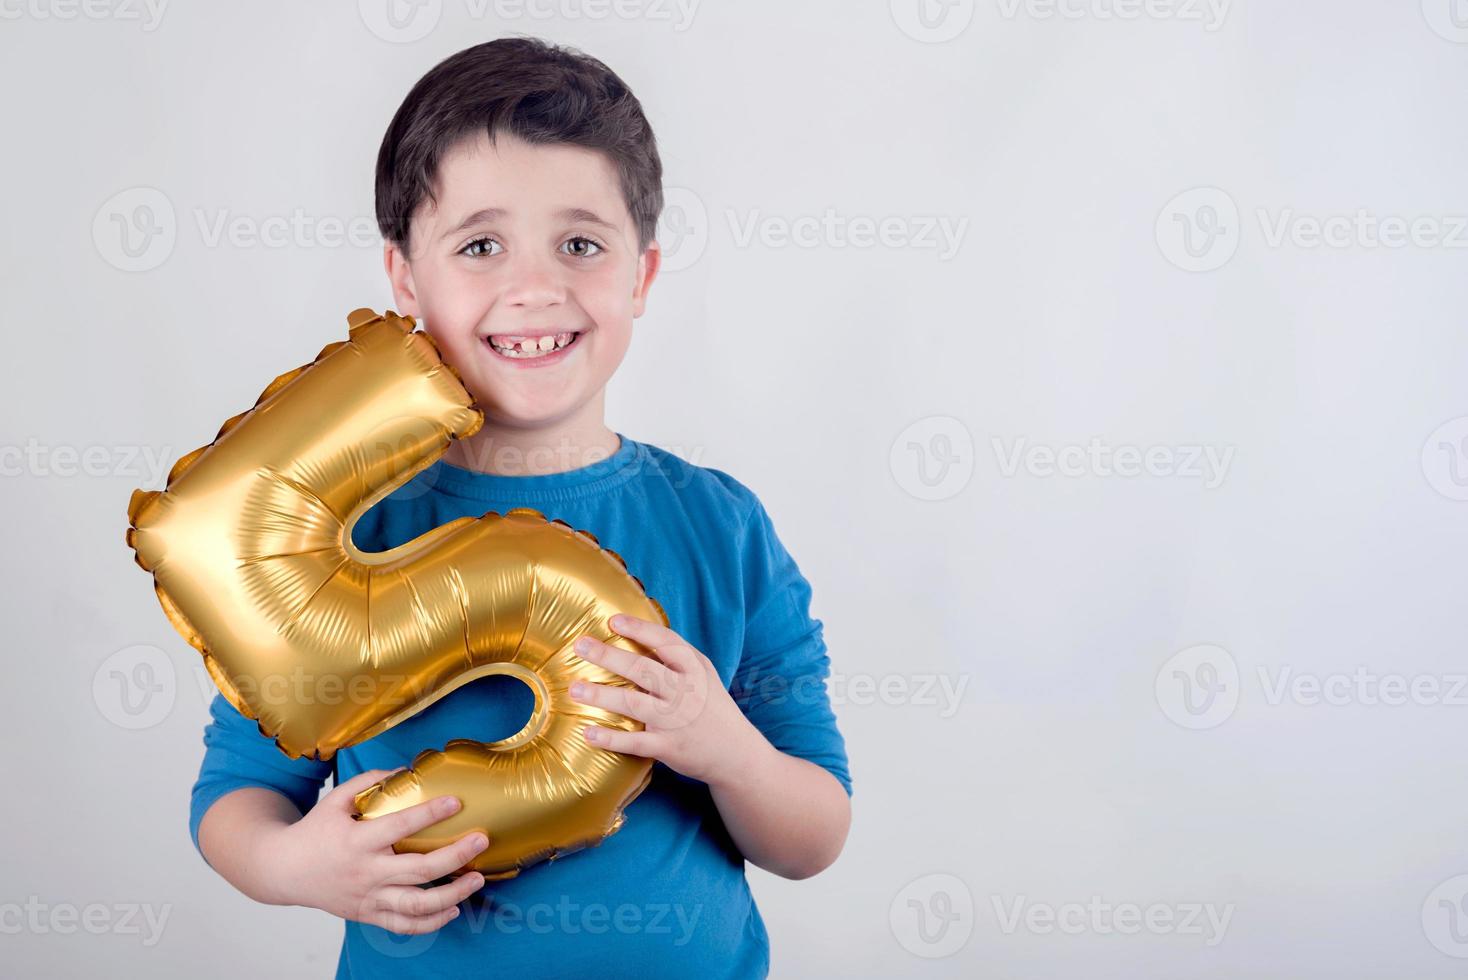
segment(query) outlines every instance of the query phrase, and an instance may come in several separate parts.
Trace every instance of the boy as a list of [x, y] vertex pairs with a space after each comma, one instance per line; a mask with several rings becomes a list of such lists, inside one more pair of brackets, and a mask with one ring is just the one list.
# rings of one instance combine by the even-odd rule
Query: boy
[[[410, 92], [384, 137], [377, 165], [377, 209], [397, 311], [418, 317], [486, 414], [482, 430], [363, 516], [354, 542], [368, 552], [393, 547], [455, 518], [527, 505], [584, 530], [618, 553], [666, 610], [673, 628], [616, 616], [610, 626], [657, 654], [635, 670], [631, 653], [579, 640], [581, 656], [635, 680], [641, 693], [590, 684], [572, 696], [645, 722], [645, 732], [585, 731], [594, 745], [655, 759], [652, 783], [627, 810], [623, 828], [600, 845], [487, 885], [478, 873], [446, 878], [486, 845], [475, 833], [428, 855], [394, 854], [392, 843], [453, 813], [458, 801], [447, 796], [372, 822], [353, 820], [354, 794], [450, 738], [497, 740], [515, 732], [531, 711], [530, 689], [507, 677], [467, 684], [391, 730], [321, 762], [289, 759], [221, 697], [215, 697], [191, 809], [191, 834], [210, 866], [256, 901], [317, 907], [347, 920], [337, 977], [476, 976], [751, 977], [768, 971], [768, 939], [743, 874], [746, 860], [791, 879], [815, 875], [838, 857], [849, 827], [851, 787], [843, 742], [825, 694], [827, 661], [820, 622], [809, 617], [810, 587], [778, 539], [758, 498], [733, 478], [623, 437], [603, 422], [604, 390], [628, 346], [660, 262], [654, 232], [662, 203], [660, 160], [640, 104], [616, 75], [595, 59], [530, 39], [503, 39], [467, 49], [436, 66]], [[336, 787], [317, 800], [335, 765]]]

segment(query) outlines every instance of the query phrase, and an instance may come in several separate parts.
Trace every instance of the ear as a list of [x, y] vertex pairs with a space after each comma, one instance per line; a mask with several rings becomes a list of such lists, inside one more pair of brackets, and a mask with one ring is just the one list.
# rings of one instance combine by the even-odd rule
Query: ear
[[422, 316], [416, 296], [416, 290], [409, 261], [403, 250], [396, 243], [388, 242], [384, 244], [384, 267], [390, 281], [394, 297], [396, 311], [421, 320]]
[[654, 240], [642, 252], [638, 259], [637, 279], [634, 285], [633, 302], [633, 318], [641, 316], [645, 309], [647, 294], [660, 268], [661, 262], [661, 252], [659, 243]]

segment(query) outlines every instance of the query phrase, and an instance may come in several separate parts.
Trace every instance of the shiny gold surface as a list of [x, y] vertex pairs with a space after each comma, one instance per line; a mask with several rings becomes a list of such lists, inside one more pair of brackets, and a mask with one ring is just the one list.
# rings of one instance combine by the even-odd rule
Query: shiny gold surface
[[648, 656], [643, 647], [610, 631], [608, 618], [619, 612], [667, 624], [667, 617], [614, 553], [600, 548], [592, 536], [526, 508], [453, 521], [389, 551], [366, 554], [351, 545], [351, 527], [363, 512], [439, 458], [452, 441], [477, 432], [483, 418], [429, 337], [410, 318], [358, 309], [349, 316], [350, 340], [327, 346], [313, 363], [276, 378], [252, 409], [226, 422], [215, 441], [176, 463], [165, 491], [134, 491], [127, 537], [173, 625], [200, 653], [224, 696], [291, 757], [324, 758], [389, 729], [470, 680], [498, 672], [522, 679], [535, 693], [535, 710], [523, 731], [496, 744], [454, 740], [356, 797], [363, 818], [373, 818], [439, 795], [457, 795], [465, 805], [457, 814], [395, 845], [398, 851], [425, 852], [478, 829], [487, 833], [491, 845], [463, 870], [504, 878], [539, 860], [598, 843], [622, 824], [622, 810], [647, 784], [651, 762], [590, 746], [580, 733], [586, 723], [637, 731], [641, 723], [570, 699], [568, 689], [576, 679], [630, 686], [629, 682], [574, 655], [570, 646], [582, 634]]

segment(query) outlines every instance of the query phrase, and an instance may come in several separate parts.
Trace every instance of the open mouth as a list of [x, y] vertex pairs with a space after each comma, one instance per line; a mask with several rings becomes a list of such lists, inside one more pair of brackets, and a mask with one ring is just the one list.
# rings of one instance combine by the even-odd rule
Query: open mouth
[[581, 331], [572, 331], [540, 335], [491, 335], [485, 338], [488, 345], [495, 353], [506, 358], [518, 360], [532, 360], [553, 355], [574, 346], [581, 335]]

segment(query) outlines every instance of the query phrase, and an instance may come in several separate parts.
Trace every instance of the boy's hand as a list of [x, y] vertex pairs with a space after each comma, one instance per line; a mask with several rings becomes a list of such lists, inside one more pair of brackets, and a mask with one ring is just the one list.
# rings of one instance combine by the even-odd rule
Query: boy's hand
[[443, 819], [459, 809], [460, 803], [455, 797], [439, 797], [372, 820], [355, 820], [355, 795], [393, 772], [387, 770], [371, 770], [360, 774], [334, 788], [298, 821], [280, 829], [266, 844], [265, 858], [281, 870], [278, 883], [280, 902], [317, 908], [342, 918], [379, 926], [399, 934], [417, 934], [435, 931], [459, 915], [458, 903], [484, 886], [482, 874], [470, 872], [449, 883], [428, 889], [416, 887], [459, 869], [489, 844], [483, 834], [475, 833], [427, 854], [396, 854], [392, 844]]
[[591, 725], [584, 729], [586, 740], [601, 748], [655, 759], [684, 775], [716, 786], [736, 777], [768, 743], [736, 705], [707, 657], [666, 626], [621, 614], [608, 621], [614, 631], [654, 651], [656, 659], [632, 653], [583, 635], [574, 646], [579, 657], [632, 681], [642, 690], [578, 681], [569, 690], [573, 699], [642, 721], [645, 731], [628, 732]]

